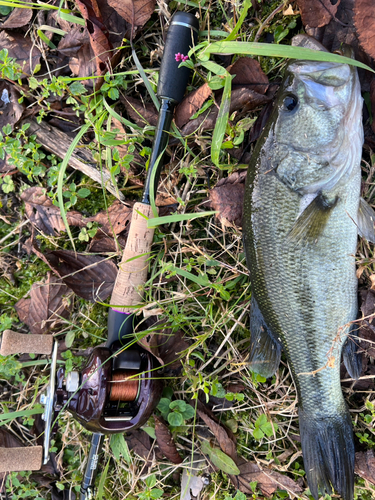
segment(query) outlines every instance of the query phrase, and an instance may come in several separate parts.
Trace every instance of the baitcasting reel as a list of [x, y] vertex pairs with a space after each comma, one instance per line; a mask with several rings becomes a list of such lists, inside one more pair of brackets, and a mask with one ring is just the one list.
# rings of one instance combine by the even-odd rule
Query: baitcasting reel
[[42, 454], [44, 464], [48, 463], [51, 434], [57, 427], [56, 423], [58, 415], [61, 411], [68, 410], [81, 425], [93, 433], [92, 442], [81, 491], [81, 500], [93, 499], [93, 487], [96, 475], [99, 455], [105, 435], [128, 432], [145, 424], [158, 403], [162, 390], [162, 384], [160, 380], [155, 379], [155, 370], [160, 366], [153, 356], [136, 344], [126, 348], [124, 338], [128, 344], [130, 330], [133, 331], [132, 318], [120, 316], [110, 309], [109, 318], [109, 336], [105, 346], [94, 348], [82, 372], [74, 371], [66, 373], [64, 368], [57, 368], [58, 343], [49, 335], [26, 335], [7, 330], [3, 333], [0, 354], [7, 355], [23, 352], [38, 354], [52, 354], [50, 381], [46, 393], [41, 395], [40, 402], [46, 407], [42, 417], [45, 422], [44, 445], [28, 448], [21, 448], [5, 449], [0, 449], [0, 468], [5, 471], [22, 470], [37, 470], [41, 468]]

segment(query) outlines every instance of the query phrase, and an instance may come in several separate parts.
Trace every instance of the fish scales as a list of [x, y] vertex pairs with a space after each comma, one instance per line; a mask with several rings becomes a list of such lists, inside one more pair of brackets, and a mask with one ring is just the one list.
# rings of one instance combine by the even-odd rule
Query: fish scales
[[[269, 377], [277, 365], [277, 351], [280, 342], [286, 354], [297, 390], [302, 448], [309, 487], [314, 497], [318, 499], [318, 491], [331, 493], [331, 485], [347, 500], [353, 499], [354, 449], [351, 421], [340, 387], [340, 365], [342, 349], [353, 322], [357, 317], [357, 280], [355, 272], [355, 256], [358, 232], [357, 223], [361, 178], [360, 165], [363, 136], [361, 117], [362, 100], [356, 70], [345, 65], [299, 61], [290, 64], [271, 117], [256, 147], [249, 167], [244, 204], [244, 243], [253, 291], [251, 329], [253, 343], [250, 358], [259, 373]], [[272, 350], [264, 358], [259, 346], [268, 346], [271, 338]]]

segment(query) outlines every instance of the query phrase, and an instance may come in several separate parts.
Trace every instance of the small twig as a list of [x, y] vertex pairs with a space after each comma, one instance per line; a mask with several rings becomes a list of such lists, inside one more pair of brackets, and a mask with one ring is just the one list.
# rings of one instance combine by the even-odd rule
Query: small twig
[[255, 42], [257, 42], [259, 39], [261, 35], [263, 30], [266, 26], [273, 18], [276, 14], [284, 8], [286, 4], [286, 1], [284, 0], [282, 4], [277, 7], [266, 19], [260, 26], [255, 36], [254, 41]]

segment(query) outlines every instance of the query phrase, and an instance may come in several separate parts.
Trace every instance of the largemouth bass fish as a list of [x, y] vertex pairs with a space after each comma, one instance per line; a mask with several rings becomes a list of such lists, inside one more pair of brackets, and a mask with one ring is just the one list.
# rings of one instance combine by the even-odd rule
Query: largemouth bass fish
[[[363, 139], [362, 116], [362, 100], [357, 72], [353, 66], [326, 62], [292, 61], [287, 67], [285, 79], [280, 89], [273, 112], [256, 147], [248, 170], [243, 219], [244, 243], [253, 291], [250, 318], [251, 343], [250, 364], [253, 370], [266, 377], [272, 376], [280, 363], [281, 348], [285, 351], [297, 390], [301, 441], [307, 479], [312, 495], [318, 500], [318, 492], [332, 494], [332, 486], [346, 500], [352, 500], [354, 485], [354, 446], [351, 419], [340, 387], [340, 362], [342, 353], [350, 375], [356, 379], [360, 375], [361, 363], [349, 334], [357, 329], [352, 321], [357, 319], [357, 285], [355, 262], [358, 228], [368, 239], [373, 240], [373, 222], [366, 225], [372, 209], [360, 200], [361, 171], [360, 167]], [[292, 44], [326, 51], [323, 46], [304, 35], [298, 35]]]

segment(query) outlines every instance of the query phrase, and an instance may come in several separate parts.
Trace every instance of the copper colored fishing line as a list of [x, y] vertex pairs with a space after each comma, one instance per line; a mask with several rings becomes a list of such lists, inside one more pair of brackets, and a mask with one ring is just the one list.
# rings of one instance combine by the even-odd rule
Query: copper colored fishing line
[[[138, 394], [139, 386], [139, 379], [134, 377], [137, 373], [136, 371], [117, 370], [113, 373], [112, 378], [110, 393], [110, 401], [126, 401], [130, 402], [135, 400]], [[133, 376], [133, 378], [127, 380], [127, 377], [130, 377]]]

